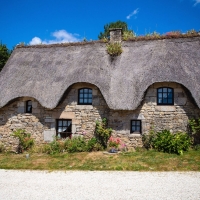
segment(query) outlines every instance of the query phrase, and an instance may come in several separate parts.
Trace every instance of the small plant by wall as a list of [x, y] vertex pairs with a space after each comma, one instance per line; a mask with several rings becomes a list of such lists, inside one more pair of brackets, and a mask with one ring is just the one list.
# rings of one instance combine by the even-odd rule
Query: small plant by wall
[[19, 130], [14, 131], [12, 135], [13, 136], [19, 139], [19, 143], [17, 148], [16, 151], [18, 153], [23, 153], [24, 150], [28, 150], [33, 147], [34, 143], [34, 140], [29, 136], [32, 136], [28, 133], [26, 133], [26, 131], [22, 129], [17, 129]]
[[108, 139], [110, 138], [112, 131], [112, 129], [111, 128], [107, 128], [107, 119], [105, 118], [104, 117], [101, 123], [98, 121], [96, 121], [96, 127], [95, 131], [96, 137], [97, 139], [104, 148], [108, 147], [107, 146]]
[[124, 31], [123, 34], [122, 39], [126, 41], [132, 39], [136, 37], [135, 33], [132, 31]]
[[190, 132], [192, 136], [194, 139], [194, 144], [199, 144], [200, 142], [200, 118], [196, 118], [198, 119], [193, 119], [189, 120], [189, 124]]
[[106, 48], [107, 46], [107, 53], [112, 56], [119, 56], [122, 52], [122, 48], [121, 43], [117, 42], [113, 43], [111, 43], [107, 44]]

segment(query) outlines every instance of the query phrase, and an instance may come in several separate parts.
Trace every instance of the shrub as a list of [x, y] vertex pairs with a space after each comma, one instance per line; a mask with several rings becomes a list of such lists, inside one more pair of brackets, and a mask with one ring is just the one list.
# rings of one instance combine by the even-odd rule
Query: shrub
[[135, 33], [132, 31], [124, 31], [123, 34], [122, 38], [124, 38], [122, 39], [126, 41], [132, 39], [136, 37]]
[[87, 145], [84, 138], [79, 136], [80, 137], [74, 137], [71, 139], [66, 139], [64, 144], [65, 148], [67, 151], [67, 152], [71, 153], [76, 152], [82, 152], [87, 151]]
[[110, 136], [111, 136], [112, 130], [111, 128], [107, 128], [107, 119], [105, 118], [104, 117], [101, 123], [98, 121], [96, 121], [96, 125], [95, 132], [96, 137], [100, 144], [105, 148], [107, 147], [107, 143]]
[[96, 151], [103, 150], [103, 148], [101, 144], [99, 143], [97, 139], [93, 137], [92, 139], [91, 137], [91, 139], [87, 141], [87, 148], [86, 146], [87, 151], [91, 152], [92, 151]]
[[190, 132], [192, 136], [194, 139], [194, 144], [198, 144], [200, 141], [200, 118], [196, 119], [193, 119], [189, 120], [189, 126]]
[[192, 144], [191, 139], [186, 133], [181, 133], [181, 132], [174, 134], [170, 133], [170, 131], [168, 130], [164, 130], [160, 132], [157, 132], [155, 136], [152, 140], [152, 146], [159, 151], [166, 152], [170, 153], [183, 154], [183, 151], [187, 151], [191, 145]]
[[5, 152], [5, 147], [0, 141], [0, 153], [1, 153]]
[[16, 148], [17, 153], [23, 153], [24, 150], [28, 150], [33, 147], [34, 143], [34, 140], [29, 136], [31, 136], [30, 134], [25, 132], [25, 130], [21, 129], [17, 129], [19, 130], [14, 131], [12, 135], [13, 136], [19, 139], [19, 143], [17, 149]]
[[122, 50], [121, 43], [115, 42], [116, 43], [111, 43], [107, 44], [107, 51], [109, 55], [113, 56], [117, 56], [121, 54], [122, 52]]
[[47, 153], [52, 155], [55, 154], [63, 152], [64, 148], [64, 142], [62, 141], [57, 141], [56, 138], [50, 143], [49, 144], [45, 144], [43, 148], [43, 152]]
[[150, 134], [143, 134], [142, 136], [143, 146], [147, 149], [151, 149], [153, 146], [153, 141], [155, 138], [156, 134], [152, 128], [149, 133]]
[[108, 146], [111, 147], [118, 148], [121, 142], [122, 141], [118, 138], [115, 138], [111, 136], [108, 141]]

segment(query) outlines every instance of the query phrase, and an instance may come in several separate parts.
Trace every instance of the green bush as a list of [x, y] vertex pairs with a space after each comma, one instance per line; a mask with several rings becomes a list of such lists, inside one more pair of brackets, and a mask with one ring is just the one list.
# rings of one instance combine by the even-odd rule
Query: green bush
[[112, 131], [112, 129], [111, 128], [107, 128], [107, 119], [105, 118], [104, 117], [101, 123], [98, 121], [96, 121], [95, 135], [98, 141], [103, 147], [103, 148], [107, 148], [107, 143], [109, 138], [110, 138]]
[[0, 153], [6, 152], [5, 151], [5, 147], [4, 146], [0, 141]]
[[44, 145], [43, 152], [53, 155], [54, 154], [60, 153], [64, 151], [64, 142], [62, 141], [57, 141], [55, 138], [51, 143], [47, 144]]
[[91, 137], [91, 139], [87, 141], [87, 148], [86, 146], [87, 151], [91, 152], [92, 151], [98, 151], [103, 150], [103, 148], [101, 144], [99, 143], [97, 139], [93, 137], [92, 139]]
[[28, 150], [33, 147], [34, 143], [34, 140], [29, 136], [31, 136], [30, 134], [25, 132], [25, 130], [21, 129], [17, 129], [19, 130], [14, 131], [12, 135], [13, 136], [19, 139], [19, 143], [17, 149], [16, 148], [17, 153], [23, 153], [24, 150]]
[[109, 55], [113, 56], [117, 56], [121, 54], [122, 52], [122, 50], [121, 43], [115, 42], [116, 43], [111, 43], [107, 44], [107, 51]]
[[79, 136], [80, 137], [74, 137], [71, 139], [69, 139], [65, 140], [65, 141], [64, 145], [66, 150], [68, 150], [66, 151], [70, 153], [77, 152], [82, 152], [87, 151], [87, 146], [86, 142], [84, 138]]
[[183, 154], [183, 151], [187, 151], [191, 145], [192, 144], [191, 139], [186, 133], [181, 133], [181, 132], [173, 134], [168, 130], [164, 130], [160, 132], [157, 132], [155, 136], [152, 140], [152, 146], [159, 151], [170, 153]]
[[143, 146], [147, 149], [151, 149], [153, 146], [153, 141], [155, 138], [156, 134], [152, 128], [149, 133], [150, 134], [143, 134], [142, 136]]

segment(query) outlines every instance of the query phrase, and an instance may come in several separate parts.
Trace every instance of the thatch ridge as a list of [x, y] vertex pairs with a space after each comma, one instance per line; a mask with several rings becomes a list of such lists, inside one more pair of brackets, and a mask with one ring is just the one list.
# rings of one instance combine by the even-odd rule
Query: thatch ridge
[[199, 93], [200, 89], [200, 37], [191, 37], [189, 38], [165, 39], [159, 40], [137, 41], [126, 41], [122, 42], [123, 53], [120, 56], [113, 58], [108, 55], [106, 51], [106, 44], [103, 42], [89, 42], [84, 45], [69, 45], [54, 45], [43, 48], [44, 45], [17, 47], [13, 52], [10, 58], [0, 74], [0, 87], [1, 91], [0, 102], [0, 107], [4, 106], [11, 100], [17, 97], [26, 96], [32, 97], [36, 99], [45, 107], [52, 109], [56, 107], [67, 88], [71, 85], [78, 82], [87, 82], [96, 85], [100, 90], [110, 108], [118, 110], [133, 110], [137, 108], [140, 103], [147, 88], [152, 84], [156, 82], [176, 82], [182, 84], [190, 91], [198, 106], [200, 107], [200, 97]]

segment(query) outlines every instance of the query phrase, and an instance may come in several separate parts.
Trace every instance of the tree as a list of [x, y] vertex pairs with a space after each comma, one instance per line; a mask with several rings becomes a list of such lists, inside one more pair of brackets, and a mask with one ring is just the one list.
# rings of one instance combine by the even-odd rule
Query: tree
[[3, 45], [1, 41], [0, 46], [0, 72], [2, 70], [8, 59], [12, 51], [10, 51], [4, 43]]
[[122, 35], [124, 31], [129, 31], [133, 32], [130, 30], [128, 30], [128, 26], [127, 23], [119, 20], [119, 21], [109, 23], [109, 24], [104, 25], [104, 32], [100, 32], [100, 34], [98, 36], [99, 39], [108, 38], [109, 38], [109, 29], [112, 28], [122, 28]]

